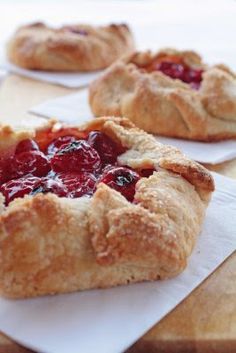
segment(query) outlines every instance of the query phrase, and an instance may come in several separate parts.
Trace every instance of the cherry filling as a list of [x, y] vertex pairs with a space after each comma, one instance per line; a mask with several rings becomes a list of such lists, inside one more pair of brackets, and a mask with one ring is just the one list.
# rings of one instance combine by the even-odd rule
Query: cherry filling
[[168, 57], [167, 58], [161, 61], [155, 61], [155, 60], [147, 67], [145, 69], [150, 72], [155, 71], [160, 71], [166, 75], [174, 79], [178, 79], [184, 82], [189, 84], [193, 89], [199, 89], [202, 79], [203, 70], [202, 69], [198, 69], [192, 68], [179, 59]]
[[40, 178], [36, 177], [28, 176], [30, 177], [25, 177], [13, 180], [11, 180], [2, 185], [1, 185], [0, 189], [1, 193], [5, 196], [5, 201], [6, 205], [15, 198], [19, 197], [23, 197], [24, 195], [29, 194], [35, 189], [39, 187], [40, 183]]
[[95, 192], [97, 179], [94, 174], [86, 172], [77, 173], [75, 172], [63, 172], [58, 174], [57, 175], [57, 179], [66, 187], [67, 191], [67, 195], [73, 198], [78, 197], [80, 197], [84, 195], [91, 195]]
[[52, 141], [47, 148], [46, 154], [51, 157], [52, 156], [63, 146], [75, 141], [77, 139], [73, 136], [62, 136]]
[[116, 162], [117, 158], [118, 155], [123, 153], [126, 150], [121, 146], [117, 144], [106, 135], [104, 133], [97, 131], [91, 131], [88, 136], [88, 142], [99, 154], [101, 158], [103, 164], [111, 164]]
[[0, 158], [0, 191], [5, 197], [6, 206], [14, 199], [28, 194], [33, 196], [39, 193], [46, 193], [51, 192], [61, 197], [77, 198], [83, 196], [90, 196], [95, 192], [97, 185], [101, 182], [118, 191], [130, 201], [133, 202], [135, 191], [135, 186], [140, 177], [149, 176], [153, 173], [154, 169], [144, 169], [139, 172], [135, 171], [128, 167], [124, 167], [118, 166], [117, 157], [126, 150], [105, 134], [99, 131], [93, 131], [84, 134], [82, 138], [75, 135], [70, 135], [58, 136], [54, 138], [49, 134], [50, 138], [48, 143], [45, 146], [45, 141], [41, 144], [29, 139], [21, 141], [16, 147], [14, 155], [6, 158]]
[[51, 163], [52, 169], [56, 172], [70, 171], [79, 172], [84, 172], [89, 171], [91, 172], [99, 170], [101, 165], [101, 161], [100, 157], [98, 153], [87, 141], [81, 140], [77, 140], [65, 145], [61, 146], [52, 158]]
[[136, 172], [126, 167], [112, 167], [107, 170], [105, 170], [100, 179], [100, 182], [107, 184], [107, 185], [123, 194], [129, 201], [133, 201], [134, 196], [135, 192], [135, 186], [137, 182], [140, 178], [140, 175]]

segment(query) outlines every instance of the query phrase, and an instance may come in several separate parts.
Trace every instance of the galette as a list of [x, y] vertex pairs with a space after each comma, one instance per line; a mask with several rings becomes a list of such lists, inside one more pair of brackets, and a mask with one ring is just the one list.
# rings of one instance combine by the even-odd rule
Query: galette
[[90, 106], [95, 116], [108, 115], [127, 117], [139, 127], [150, 133], [166, 136], [201, 141], [217, 141], [227, 139], [236, 138], [236, 74], [223, 64], [211, 66], [204, 64], [201, 58], [197, 53], [190, 51], [179, 51], [172, 49], [164, 49], [155, 54], [149, 51], [133, 53], [116, 62], [90, 85]]
[[154, 137], [137, 128], [126, 118], [97, 118], [80, 127], [66, 126], [51, 120], [46, 127], [33, 130], [17, 131], [7, 126], [1, 126], [0, 131], [0, 290], [2, 295], [13, 298], [30, 297], [96, 288], [104, 288], [136, 282], [156, 280], [175, 276], [184, 270], [202, 226], [207, 206], [214, 188], [214, 181], [209, 171], [199, 164], [189, 159], [176, 148], [159, 143]]
[[106, 68], [113, 62], [123, 55], [131, 53], [134, 49], [134, 42], [132, 34], [128, 26], [124, 24], [113, 24], [105, 26], [93, 26], [82, 24], [66, 25], [59, 28], [52, 28], [42, 23], [35, 23], [23, 26], [18, 29], [10, 40], [7, 46], [7, 54], [9, 61], [23, 68], [35, 70], [62, 71], [92, 71]]

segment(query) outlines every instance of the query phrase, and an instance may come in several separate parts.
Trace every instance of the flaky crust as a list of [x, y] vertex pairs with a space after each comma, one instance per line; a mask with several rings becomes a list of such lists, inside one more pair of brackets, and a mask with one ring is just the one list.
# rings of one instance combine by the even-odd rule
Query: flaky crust
[[42, 23], [36, 23], [29, 25], [20, 27], [9, 42], [7, 48], [7, 54], [10, 61], [18, 66], [29, 69], [56, 71], [92, 71], [106, 68], [122, 55], [127, 54], [134, 50], [134, 43], [132, 34], [127, 25], [123, 24], [119, 25], [112, 24], [107, 26], [96, 27], [88, 25], [76, 25], [64, 26], [56, 29], [49, 27]]
[[[139, 127], [150, 133], [173, 137], [204, 141], [216, 141], [225, 139], [236, 138], [236, 75], [224, 65], [218, 65], [210, 67], [204, 65], [198, 53], [187, 51], [177, 51], [173, 49], [165, 49], [155, 54], [148, 52], [137, 52], [115, 63], [100, 77], [90, 85], [90, 106], [95, 116], [105, 115], [124, 116], [128, 118]], [[173, 79], [157, 71], [148, 73], [136, 67], [145, 66], [152, 62], [154, 58], [160, 58], [167, 55], [180, 56], [187, 65], [197, 69], [204, 69], [203, 79], [199, 90], [194, 90], [187, 84], [177, 79]]]
[[[119, 164], [137, 168], [153, 168], [157, 171], [148, 178], [141, 178], [136, 186], [135, 203], [130, 203], [118, 192], [101, 183], [91, 199], [84, 197], [76, 199], [60, 198], [52, 194], [39, 194], [33, 197], [27, 196], [14, 200], [5, 209], [3, 197], [0, 193], [0, 288], [1, 294], [12, 298], [27, 297], [95, 288], [102, 288], [134, 282], [172, 277], [181, 272], [185, 267], [201, 228], [206, 208], [210, 199], [211, 193], [214, 189], [214, 182], [209, 172], [199, 164], [190, 160], [175, 148], [158, 143], [153, 137], [134, 127], [129, 120], [118, 118], [99, 118], [80, 128], [82, 130], [98, 129], [104, 132], [127, 148], [126, 152], [119, 156]], [[56, 130], [59, 126], [53, 125], [52, 129]]]

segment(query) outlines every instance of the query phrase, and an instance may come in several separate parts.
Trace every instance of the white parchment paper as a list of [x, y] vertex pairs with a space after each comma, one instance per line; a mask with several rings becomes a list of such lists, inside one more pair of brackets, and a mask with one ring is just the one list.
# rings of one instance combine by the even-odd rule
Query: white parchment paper
[[92, 353], [96, 352], [109, 353], [120, 353], [133, 343], [151, 327], [168, 313], [221, 264], [236, 248], [236, 181], [214, 173], [216, 184], [216, 190], [207, 212], [202, 232], [185, 271], [177, 277], [169, 280], [125, 286], [103, 290], [94, 290], [71, 294], [33, 299], [13, 301], [0, 298], [0, 330], [4, 332], [19, 342], [40, 352], [49, 353]]
[[53, 72], [30, 70], [24, 69], [10, 63], [4, 60], [0, 66], [1, 69], [11, 73], [18, 74], [18, 75], [38, 80], [71, 88], [77, 88], [86, 86], [100, 75], [101, 71], [91, 72], [86, 73], [82, 72], [71, 73], [65, 72]]
[[11, 73], [41, 81], [59, 85], [64, 86], [70, 88], [77, 88], [84, 87], [88, 85], [101, 74], [101, 71], [89, 72], [56, 72], [29, 70], [21, 68], [7, 61], [5, 50], [6, 44], [5, 42], [0, 42], [0, 72]]
[[[30, 109], [30, 112], [49, 118], [53, 117], [65, 122], [73, 124], [78, 124], [90, 120], [93, 116], [88, 103], [88, 90], [82, 90], [80, 92], [49, 100], [42, 103]], [[182, 150], [187, 155], [193, 159], [203, 163], [217, 164], [234, 158], [236, 157], [236, 141], [232, 140], [209, 143], [190, 141], [172, 138], [158, 137], [158, 141], [163, 143], [172, 145]]]

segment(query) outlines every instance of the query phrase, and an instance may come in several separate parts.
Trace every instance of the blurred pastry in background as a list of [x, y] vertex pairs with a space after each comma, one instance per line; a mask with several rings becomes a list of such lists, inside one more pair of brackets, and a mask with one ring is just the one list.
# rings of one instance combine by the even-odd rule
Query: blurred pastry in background
[[62, 71], [93, 71], [106, 68], [122, 55], [131, 53], [134, 49], [134, 43], [133, 36], [129, 28], [126, 24], [112, 24], [105, 26], [92, 26], [83, 24], [67, 25], [57, 28], [52, 28], [42, 23], [34, 23], [19, 28], [10, 40], [7, 46], [7, 55], [10, 62], [23, 68], [35, 70]]
[[198, 54], [192, 51], [180, 51], [173, 49], [164, 49], [154, 54], [149, 51], [134, 53], [119, 60], [104, 72], [102, 76], [95, 80], [90, 87], [90, 105], [95, 116], [109, 115], [118, 116], [124, 116], [128, 118], [139, 127], [150, 133], [172, 137], [203, 141], [217, 141], [236, 137], [236, 74], [223, 64], [212, 66], [206, 65]]

